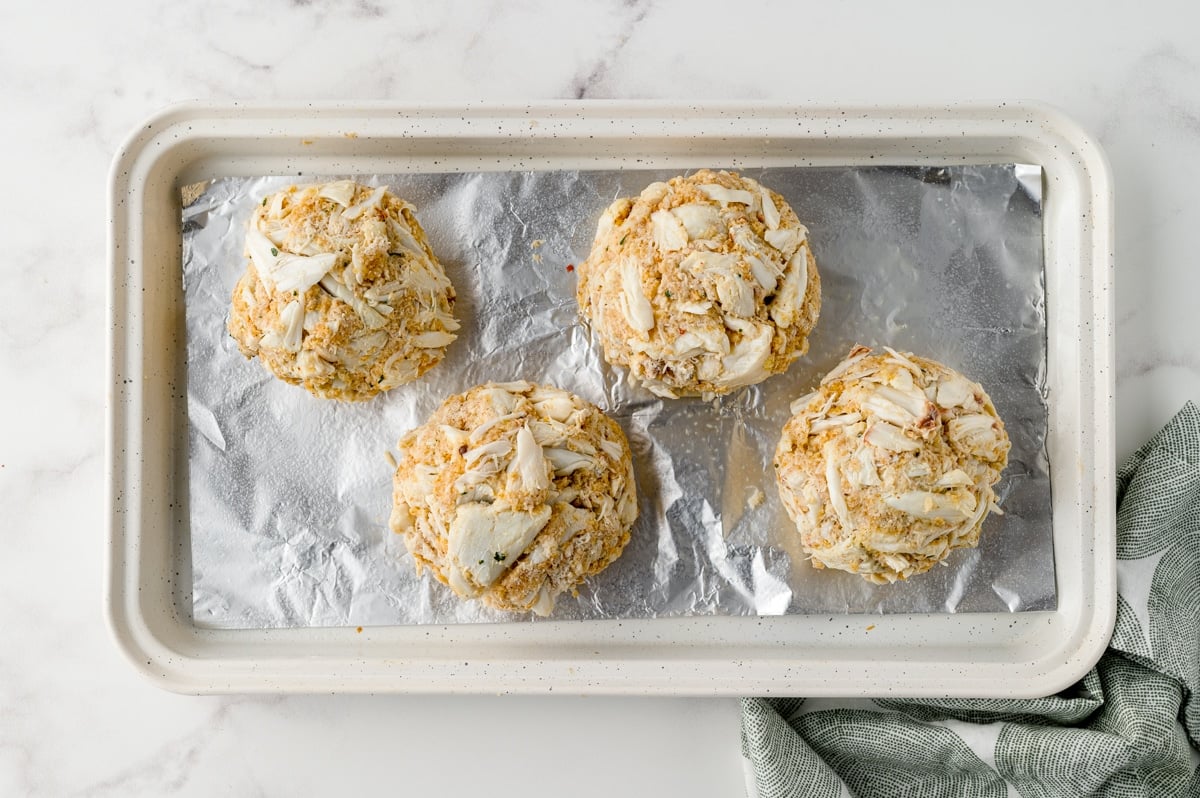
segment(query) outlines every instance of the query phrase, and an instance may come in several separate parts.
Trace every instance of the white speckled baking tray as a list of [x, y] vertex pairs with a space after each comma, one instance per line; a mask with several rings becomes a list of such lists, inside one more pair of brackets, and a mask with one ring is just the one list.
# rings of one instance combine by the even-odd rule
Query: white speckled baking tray
[[[536, 106], [399, 108], [393, 105], [186, 105], [167, 109], [133, 133], [114, 161], [110, 189], [110, 541], [106, 585], [107, 615], [117, 643], [140, 670], [163, 687], [184, 692], [294, 691], [1027, 696], [1054, 693], [1086, 672], [1106, 645], [1115, 613], [1111, 184], [1105, 159], [1089, 137], [1055, 111], [1037, 106], [961, 106], [945, 108], [817, 108], [561, 103]], [[964, 163], [1037, 163], [1045, 174], [1044, 243], [1048, 333], [1049, 434], [1058, 607], [1053, 612], [678, 618], [522, 624], [249, 630], [199, 629], [191, 622], [186, 419], [178, 188], [193, 181], [226, 175], [384, 173], [495, 169], [688, 168], [724, 162], [746, 167]]]

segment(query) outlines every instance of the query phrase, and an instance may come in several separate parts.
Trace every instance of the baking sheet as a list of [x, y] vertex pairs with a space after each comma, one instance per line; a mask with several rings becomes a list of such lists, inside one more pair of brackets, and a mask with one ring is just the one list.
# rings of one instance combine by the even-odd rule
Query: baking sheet
[[[420, 381], [365, 404], [343, 405], [317, 400], [243, 359], [224, 331], [230, 292], [244, 265], [241, 255], [244, 222], [262, 195], [291, 183], [340, 177], [221, 178], [205, 185], [184, 209], [184, 281], [188, 346], [189, 475], [194, 624], [207, 628], [249, 628], [525, 620], [460, 601], [428, 576], [417, 578], [400, 539], [385, 530], [390, 504], [390, 470], [382, 454], [404, 431], [421, 422], [446, 396], [490, 379], [550, 381], [597, 403], [623, 424], [634, 450], [642, 512], [624, 556], [580, 589], [578, 599], [562, 596], [553, 617], [582, 619], [711, 614], [1022, 611], [1056, 606], [1045, 434], [1045, 326], [1041, 239], [1041, 174], [1037, 166], [989, 166], [741, 169], [785, 196], [806, 224], [822, 276], [824, 304], [809, 354], [785, 374], [717, 401], [661, 400], [626, 385], [620, 373], [606, 366], [574, 310], [574, 274], [566, 268], [586, 255], [599, 213], [614, 198], [675, 174], [667, 171], [522, 172], [354, 177], [362, 182], [386, 185], [410, 200], [457, 289], [464, 329], [442, 364]], [[1007, 515], [987, 521], [980, 549], [953, 554], [947, 566], [898, 585], [874, 586], [850, 574], [810, 568], [775, 493], [768, 465], [791, 399], [807, 391], [855, 343], [886, 344], [944, 361], [984, 384], [1008, 426], [1014, 448], [998, 492]], [[750, 507], [756, 487], [767, 501]]]

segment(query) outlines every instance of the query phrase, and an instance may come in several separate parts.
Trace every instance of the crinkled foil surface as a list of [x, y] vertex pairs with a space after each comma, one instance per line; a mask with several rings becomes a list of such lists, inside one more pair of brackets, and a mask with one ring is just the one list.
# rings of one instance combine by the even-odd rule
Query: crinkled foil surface
[[[194, 622], [199, 627], [235, 628], [529, 621], [459, 600], [427, 574], [418, 578], [400, 537], [387, 530], [392, 474], [384, 454], [405, 431], [421, 423], [448, 396], [484, 382], [522, 379], [555, 384], [594, 402], [617, 419], [631, 438], [641, 513], [623, 557], [572, 595], [561, 596], [552, 618], [567, 619], [804, 613], [995, 612], [1053, 609], [1056, 604], [1046, 437], [1045, 330], [1040, 168], [1021, 165], [740, 169], [785, 196], [807, 227], [823, 281], [823, 307], [809, 353], [786, 373], [713, 402], [660, 399], [628, 385], [619, 370], [607, 366], [576, 310], [574, 265], [586, 257], [599, 215], [611, 201], [675, 173], [664, 171], [565, 171], [351, 176], [409, 199], [458, 292], [462, 331], [443, 362], [422, 379], [363, 404], [323, 401], [273, 378], [258, 362], [244, 360], [225, 330], [231, 291], [245, 265], [242, 253], [245, 222], [262, 196], [285, 185], [350, 176], [221, 178], [188, 191], [183, 216], [189, 435], [188, 475]], [[985, 385], [1007, 425], [1014, 446], [999, 491], [1006, 515], [987, 519], [979, 549], [954, 553], [944, 566], [904, 583], [876, 587], [853, 575], [810, 567], [776, 492], [770, 463], [791, 400], [808, 391], [856, 343], [893, 346], [944, 362]]]

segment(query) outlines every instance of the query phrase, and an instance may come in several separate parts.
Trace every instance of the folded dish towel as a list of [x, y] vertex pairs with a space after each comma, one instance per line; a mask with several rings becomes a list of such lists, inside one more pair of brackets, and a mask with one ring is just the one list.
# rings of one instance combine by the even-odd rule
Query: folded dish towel
[[1125, 463], [1118, 473], [1118, 609], [1114, 634], [1103, 658], [1078, 684], [1052, 697], [1027, 700], [887, 700], [743, 699], [742, 738], [749, 795], [764, 798], [864, 796], [1011, 796], [1057, 798], [1068, 796], [1200, 797], [1200, 409], [1190, 403], [1157, 435]]

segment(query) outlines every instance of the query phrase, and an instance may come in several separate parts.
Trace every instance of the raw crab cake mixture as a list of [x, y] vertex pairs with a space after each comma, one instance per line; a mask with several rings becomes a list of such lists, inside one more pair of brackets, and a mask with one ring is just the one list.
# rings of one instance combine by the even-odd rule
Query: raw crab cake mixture
[[621, 428], [596, 407], [567, 392], [554, 387], [518, 382], [483, 385], [447, 399], [425, 424], [404, 436], [398, 443], [391, 530], [402, 535], [419, 571], [426, 567], [461, 598], [478, 599], [495, 609], [550, 614], [557, 596], [604, 569], [623, 552], [638, 510], [629, 446]]
[[608, 363], [627, 367], [632, 379], [662, 397], [723, 394], [785, 371], [793, 360], [805, 353], [820, 307], [820, 285], [816, 264], [807, 242], [807, 231], [784, 199], [753, 180], [728, 172], [703, 171], [647, 186], [638, 197], [617, 199], [602, 215], [589, 258], [579, 267], [578, 300], [581, 313], [594, 328]]
[[988, 510], [999, 513], [993, 488], [1006, 464], [1010, 441], [991, 401], [980, 386], [942, 364], [889, 349], [880, 355], [858, 346], [821, 381], [819, 390], [794, 402], [775, 455], [776, 478], [781, 498], [814, 565], [857, 573], [873, 583], [889, 583], [926, 571], [956, 548], [975, 547]]
[[360, 401], [415, 379], [439, 362], [459, 325], [453, 314], [455, 291], [431, 249], [410, 205], [383, 187], [373, 188], [347, 180], [287, 189], [265, 197], [248, 222], [245, 249], [250, 264], [234, 289], [228, 329], [246, 358], [258, 357], [272, 373], [288, 383], [300, 385], [318, 397]]

